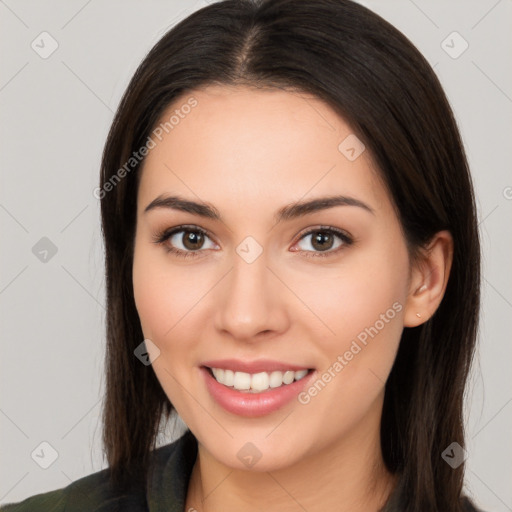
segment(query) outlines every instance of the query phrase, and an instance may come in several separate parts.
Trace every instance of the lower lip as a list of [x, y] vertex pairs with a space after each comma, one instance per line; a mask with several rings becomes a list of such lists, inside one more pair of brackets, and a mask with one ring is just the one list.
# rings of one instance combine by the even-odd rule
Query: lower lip
[[227, 411], [240, 416], [253, 417], [263, 416], [276, 411], [283, 407], [297, 397], [300, 392], [304, 389], [313, 376], [315, 372], [311, 372], [301, 379], [290, 384], [281, 386], [277, 388], [270, 388], [266, 391], [258, 393], [249, 393], [233, 389], [220, 384], [210, 373], [205, 367], [199, 368], [203, 374], [207, 388], [214, 400]]

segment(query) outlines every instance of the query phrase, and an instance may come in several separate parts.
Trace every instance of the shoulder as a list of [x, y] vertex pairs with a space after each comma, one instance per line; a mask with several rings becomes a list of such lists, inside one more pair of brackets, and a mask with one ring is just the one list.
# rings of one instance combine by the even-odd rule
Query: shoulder
[[[0, 504], [0, 512], [84, 512], [112, 512], [117, 511], [144, 512], [148, 511], [145, 487], [135, 485], [126, 492], [116, 492], [111, 488], [108, 478], [110, 473], [107, 468], [76, 480], [65, 487], [31, 496], [19, 502]], [[163, 465], [175, 449], [176, 442], [154, 449], [152, 456], [157, 467]]]
[[[20, 502], [7, 504], [0, 506], [0, 512], [31, 512], [35, 511], [42, 512], [68, 512], [89, 511], [104, 512], [117, 510], [146, 511], [145, 493], [140, 491], [122, 495], [112, 492], [108, 480], [108, 470], [106, 469], [81, 478], [62, 488], [31, 496]], [[123, 506], [127, 508], [118, 508]]]

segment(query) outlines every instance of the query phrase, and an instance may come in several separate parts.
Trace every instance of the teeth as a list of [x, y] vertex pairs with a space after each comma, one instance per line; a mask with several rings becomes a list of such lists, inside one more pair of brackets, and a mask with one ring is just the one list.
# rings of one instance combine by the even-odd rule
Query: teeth
[[267, 390], [270, 388], [275, 388], [289, 384], [306, 376], [308, 370], [293, 371], [289, 370], [284, 372], [278, 371], [274, 371], [270, 373], [266, 372], [262, 372], [255, 374], [251, 374], [243, 372], [234, 372], [230, 370], [218, 368], [211, 368], [213, 375], [218, 382], [228, 387], [233, 387], [238, 390], [259, 393]]
[[224, 377], [223, 375], [225, 385], [228, 386], [233, 386], [234, 382], [234, 372], [231, 370], [224, 370]]
[[[270, 379], [269, 374], [265, 372], [262, 372], [257, 374], [252, 375], [250, 382], [250, 388], [255, 391], [263, 391], [269, 388], [269, 383]], [[250, 374], [245, 374], [248, 375]]]
[[271, 388], [275, 388], [281, 386], [283, 382], [282, 379], [283, 374], [279, 371], [275, 371], [270, 374], [269, 384]]
[[214, 375], [217, 381], [224, 380], [224, 374], [225, 370], [224, 369], [212, 368], [212, 372]]
[[286, 371], [283, 376], [283, 383], [285, 384], [289, 384], [293, 382], [295, 377], [295, 372], [291, 371]]
[[234, 381], [233, 385], [235, 389], [242, 390], [247, 390], [251, 388], [251, 375], [247, 373], [241, 372], [235, 372], [234, 377]]

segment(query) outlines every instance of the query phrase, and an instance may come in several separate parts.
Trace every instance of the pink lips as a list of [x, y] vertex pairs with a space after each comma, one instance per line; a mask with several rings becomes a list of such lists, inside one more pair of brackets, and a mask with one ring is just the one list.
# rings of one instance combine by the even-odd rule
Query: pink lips
[[307, 370], [307, 367], [274, 361], [265, 360], [246, 362], [230, 359], [204, 362], [200, 369], [209, 393], [218, 404], [227, 411], [233, 414], [246, 417], [257, 417], [267, 415], [280, 409], [292, 401], [311, 381], [316, 373], [312, 371], [301, 379], [290, 384], [275, 388], [271, 388], [260, 393], [250, 393], [236, 390], [219, 383], [213, 376], [208, 368], [221, 368], [255, 374], [263, 371], [267, 372], [293, 370], [291, 371]]

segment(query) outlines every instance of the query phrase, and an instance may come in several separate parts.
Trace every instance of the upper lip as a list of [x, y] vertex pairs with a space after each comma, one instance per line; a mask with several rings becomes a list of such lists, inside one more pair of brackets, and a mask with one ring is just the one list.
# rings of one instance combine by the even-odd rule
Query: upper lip
[[218, 368], [254, 374], [253, 373], [291, 370], [292, 371], [309, 370], [310, 368], [306, 366], [302, 366], [280, 361], [263, 359], [252, 361], [245, 361], [234, 359], [223, 359], [221, 360], [212, 360], [203, 362], [202, 365], [211, 368]]

